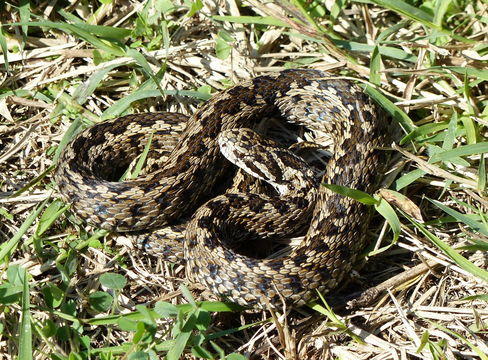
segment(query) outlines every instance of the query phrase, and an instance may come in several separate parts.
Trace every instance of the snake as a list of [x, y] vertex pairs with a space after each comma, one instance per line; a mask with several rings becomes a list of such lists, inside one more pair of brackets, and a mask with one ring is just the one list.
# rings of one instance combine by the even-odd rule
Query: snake
[[[63, 149], [54, 176], [63, 200], [71, 204], [71, 209], [78, 217], [99, 228], [121, 233], [143, 233], [151, 253], [162, 256], [172, 251], [172, 245], [165, 245], [157, 229], [169, 229], [180, 232], [174, 237], [181, 246], [188, 279], [203, 285], [220, 297], [244, 306], [270, 308], [284, 303], [293, 306], [304, 305], [320, 293], [325, 294], [336, 288], [350, 272], [360, 253], [366, 245], [370, 211], [365, 205], [322, 184], [333, 184], [370, 193], [376, 191], [385, 161], [384, 148], [387, 144], [387, 120], [382, 110], [355, 81], [338, 77], [324, 71], [309, 69], [290, 69], [268, 75], [255, 77], [217, 93], [189, 117], [177, 113], [163, 112], [138, 113], [95, 124], [76, 135]], [[296, 154], [256, 131], [260, 123], [268, 117], [276, 117], [285, 123], [307, 128], [315, 134], [326, 134], [332, 140], [329, 159], [319, 179], [307, 163]], [[297, 232], [303, 232], [303, 240], [286, 255], [270, 258], [255, 257], [235, 250], [235, 243], [246, 244], [251, 239], [281, 238]], [[216, 192], [235, 166], [271, 187], [271, 192], [265, 193], [241, 190]], [[134, 179], [119, 181], [120, 175], [148, 144], [157, 149], [150, 170]], [[183, 219], [189, 220], [180, 226]]]

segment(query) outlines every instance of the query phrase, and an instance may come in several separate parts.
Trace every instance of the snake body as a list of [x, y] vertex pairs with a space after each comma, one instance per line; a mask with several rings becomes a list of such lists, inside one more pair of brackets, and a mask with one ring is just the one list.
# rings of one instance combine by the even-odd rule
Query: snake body
[[[55, 175], [62, 197], [71, 204], [75, 213], [93, 225], [113, 231], [140, 231], [172, 225], [182, 218], [192, 216], [186, 228], [184, 251], [188, 275], [195, 281], [203, 283], [214, 292], [242, 305], [268, 307], [284, 300], [290, 304], [303, 305], [318, 291], [325, 292], [336, 287], [351, 268], [358, 253], [364, 246], [368, 212], [362, 204], [317, 185], [305, 168], [299, 178], [294, 175], [299, 170], [288, 153], [277, 151], [274, 162], [267, 167], [255, 164], [267, 163], [266, 152], [260, 151], [250, 160], [233, 159], [252, 174], [271, 183], [280, 194], [273, 196], [251, 193], [228, 193], [209, 199], [217, 184], [228, 175], [231, 164], [222, 155], [235, 129], [256, 128], [262, 117], [280, 115], [288, 122], [306, 127], [317, 133], [326, 133], [333, 139], [332, 156], [329, 160], [322, 181], [370, 192], [377, 188], [376, 179], [382, 165], [383, 152], [377, 149], [385, 145], [386, 123], [375, 104], [351, 81], [337, 79], [326, 73], [314, 70], [287, 70], [278, 74], [257, 77], [228, 89], [213, 97], [189, 118], [181, 134], [174, 130], [182, 115], [167, 113], [149, 113], [132, 115], [98, 124], [77, 135], [64, 149]], [[257, 259], [234, 252], [232, 241], [260, 237], [279, 237], [309, 225], [304, 240], [289, 255], [273, 259]], [[144, 148], [149, 132], [159, 139], [152, 145], [166, 144], [165, 139], [179, 137], [161, 166], [137, 179], [119, 182], [115, 181], [125, 167]], [[240, 143], [243, 150], [257, 148], [256, 145], [245, 145], [252, 135], [246, 134]], [[256, 163], [256, 156], [264, 159]]]

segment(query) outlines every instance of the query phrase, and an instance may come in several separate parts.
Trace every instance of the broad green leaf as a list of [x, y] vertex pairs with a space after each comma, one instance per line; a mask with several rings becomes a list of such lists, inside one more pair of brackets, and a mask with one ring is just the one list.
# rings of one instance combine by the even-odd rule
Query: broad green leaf
[[51, 310], [52, 309], [58, 308], [62, 303], [64, 299], [65, 293], [55, 285], [54, 284], [50, 284], [48, 285], [42, 289], [42, 293], [44, 296], [44, 300]]
[[161, 301], [157, 301], [155, 305], [154, 309], [161, 317], [166, 318], [176, 317], [179, 313], [179, 309], [174, 305], [170, 303]]
[[193, 307], [197, 307], [197, 304], [191, 293], [187, 287], [181, 284], [179, 288], [185, 298]]
[[115, 273], [105, 273], [100, 276], [100, 283], [104, 286], [110, 289], [115, 290], [119, 290], [123, 289], [126, 285], [127, 284], [127, 280], [123, 275]]
[[142, 321], [143, 322], [151, 326], [152, 326], [156, 327], [157, 325], [156, 320], [160, 318], [160, 316], [155, 314], [154, 311], [148, 309], [146, 306], [142, 305], [136, 305], [136, 310], [143, 316]]
[[246, 356], [236, 353], [231, 353], [226, 356], [226, 360], [247, 360], [248, 358]]
[[89, 295], [89, 302], [91, 307], [95, 310], [99, 312], [107, 312], [110, 308], [113, 302], [113, 298], [109, 293], [102, 291], [98, 291]]
[[9, 305], [18, 302], [23, 290], [23, 285], [15, 285], [7, 282], [7, 283], [0, 284], [0, 304], [5, 305]]
[[18, 264], [13, 264], [8, 267], [8, 268], [6, 273], [8, 282], [13, 285], [19, 286], [23, 286], [24, 284], [25, 271], [26, 271], [23, 267]]
[[232, 48], [233, 38], [226, 32], [221, 30], [217, 35], [217, 37], [215, 41], [215, 52], [218, 58], [224, 60], [228, 58], [230, 56]]
[[138, 328], [139, 321], [135, 321], [130, 319], [126, 317], [121, 317], [119, 316], [115, 322], [121, 330], [132, 332], [136, 332]]

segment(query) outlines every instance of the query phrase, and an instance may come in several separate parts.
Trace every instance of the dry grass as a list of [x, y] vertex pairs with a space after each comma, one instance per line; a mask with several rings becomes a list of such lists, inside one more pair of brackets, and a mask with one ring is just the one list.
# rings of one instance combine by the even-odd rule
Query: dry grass
[[[268, 3], [257, 1], [149, 1], [119, 0], [104, 5], [92, 0], [63, 2], [12, 2], [0, 5], [1, 45], [0, 141], [0, 358], [89, 358], [141, 358], [161, 356], [183, 338], [176, 328], [193, 315], [215, 310], [208, 325], [203, 314], [196, 322], [204, 326], [191, 332], [184, 357], [197, 356], [196, 337], [206, 335], [202, 346], [217, 357], [234, 352], [254, 358], [327, 359], [427, 359], [488, 358], [487, 254], [488, 244], [486, 174], [485, 155], [488, 151], [488, 7], [482, 0], [414, 1], [416, 12], [400, 1], [351, 1], [345, 5], [332, 1], [299, 1]], [[366, 265], [349, 282], [326, 299], [334, 305], [335, 314], [320, 305], [279, 313], [229, 312], [223, 303], [204, 303], [201, 308], [183, 307], [176, 325], [173, 318], [161, 319], [162, 310], [150, 311], [159, 300], [180, 304], [192, 300], [179, 285], [186, 284], [198, 300], [218, 300], [185, 280], [183, 268], [140, 254], [132, 243], [124, 243], [78, 222], [58, 199], [51, 175], [58, 152], [74, 122], [84, 126], [129, 112], [164, 110], [190, 113], [212, 93], [252, 76], [298, 66], [327, 70], [371, 84], [381, 92], [374, 94], [404, 129], [394, 148], [387, 184], [413, 201], [402, 209], [412, 216], [420, 209], [425, 223], [416, 222], [408, 215], [400, 216], [398, 241], [390, 246], [393, 234], [379, 216], [371, 230], [372, 245]], [[104, 312], [94, 306], [93, 293], [110, 292], [117, 301]], [[122, 273], [127, 281], [120, 289], [99, 280], [102, 273]], [[348, 295], [370, 289], [355, 308], [342, 307]], [[385, 192], [390, 201], [397, 197], [396, 192]], [[95, 24], [126, 29], [120, 32]]]

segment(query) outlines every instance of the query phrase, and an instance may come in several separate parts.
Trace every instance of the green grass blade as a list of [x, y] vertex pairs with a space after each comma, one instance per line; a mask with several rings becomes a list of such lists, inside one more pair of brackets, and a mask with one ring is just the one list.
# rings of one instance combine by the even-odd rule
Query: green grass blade
[[[429, 71], [434, 71], [442, 74], [446, 74], [446, 70], [450, 70], [455, 72], [461, 75], [465, 76], [465, 75], [476, 79], [480, 81], [488, 81], [488, 70], [481, 68], [482, 69], [475, 68], [468, 66], [464, 67], [458, 66], [434, 66], [429, 68]], [[468, 86], [472, 87], [477, 85], [475, 82], [469, 82]]]
[[393, 232], [393, 243], [397, 242], [398, 239], [401, 232], [401, 226], [400, 221], [395, 211], [387, 201], [378, 197], [378, 202], [375, 206], [376, 211], [382, 215], [386, 220], [390, 226]]
[[436, 200], [426, 198], [435, 205], [448, 214], [454, 217], [454, 218], [468, 226], [475, 231], [483, 235], [488, 236], [488, 229], [484, 223], [480, 222], [474, 220], [470, 217], [446, 206], [440, 202]]
[[440, 324], [430, 321], [428, 321], [428, 322], [444, 332], [445, 332], [459, 339], [478, 355], [481, 360], [488, 360], [488, 355], [483, 352], [480, 348], [476, 346], [468, 340], [468, 339], [454, 331], [451, 330]]
[[371, 56], [370, 67], [370, 75], [369, 80], [371, 83], [379, 86], [381, 83], [381, 72], [380, 74], [381, 68], [381, 56], [379, 52], [378, 46], [375, 46]]
[[[9, 52], [8, 51], [8, 47], [7, 43], [3, 30], [3, 29], [0, 25], [0, 47], [2, 51], [5, 65], [5, 68], [8, 73], [9, 69], [9, 63], [8, 56]], [[0, 24], [1, 26], [1, 22]]]
[[211, 17], [213, 20], [227, 22], [245, 24], [251, 24], [268, 25], [282, 27], [289, 27], [291, 26], [282, 21], [273, 17], [269, 16], [223, 16], [217, 15]]
[[364, 91], [374, 99], [379, 104], [392, 116], [395, 121], [401, 125], [406, 132], [412, 132], [416, 127], [413, 122], [406, 113], [397, 106], [386, 97], [382, 93], [371, 86], [365, 86]]
[[[84, 323], [95, 326], [116, 324], [122, 317], [127, 319], [136, 321], [144, 319], [144, 316], [137, 311], [131, 313], [116, 315], [101, 316], [94, 318], [82, 320]], [[234, 303], [230, 303], [215, 301], [204, 301], [196, 303], [199, 308], [211, 312], [231, 312], [242, 311], [247, 309]], [[177, 304], [176, 308], [184, 313], [192, 311], [195, 307], [190, 304]], [[159, 314], [153, 310], [149, 310], [154, 318], [160, 318]]]
[[28, 37], [28, 29], [30, 17], [31, 17], [30, 2], [29, 0], [20, 0], [19, 7], [20, 18], [23, 23], [21, 27], [24, 38]]
[[324, 32], [324, 31], [320, 25], [315, 21], [314, 17], [310, 14], [308, 10], [303, 7], [302, 1], [296, 0], [290, 0], [294, 7], [299, 11], [300, 11], [300, 16], [298, 17], [303, 17], [303, 20], [305, 20], [310, 24], [319, 32]]
[[142, 69], [146, 74], [149, 77], [154, 77], [154, 73], [146, 59], [141, 53], [134, 49], [127, 49], [127, 56], [128, 56], [132, 57], [135, 61]]
[[22, 307], [22, 311], [20, 327], [19, 344], [19, 360], [32, 360], [32, 331], [31, 324], [30, 301], [30, 294], [28, 280], [27, 275], [27, 271], [23, 270], [23, 284]]
[[178, 360], [183, 352], [190, 338], [191, 334], [191, 332], [187, 331], [188, 332], [183, 332], [177, 335], [175, 340], [174, 345], [168, 352], [166, 358], [169, 360]]
[[478, 185], [478, 189], [482, 191], [485, 191], [486, 187], [487, 177], [484, 154], [481, 154], [480, 161], [478, 169], [479, 174]]
[[16, 191], [9, 197], [15, 197], [21, 194], [40, 182], [43, 178], [44, 178], [54, 169], [54, 165], [51, 165], [43, 172], [33, 179]]
[[118, 116], [128, 109], [132, 103], [136, 101], [153, 97], [159, 97], [162, 95], [160, 90], [140, 90], [135, 91], [117, 101], [110, 107], [102, 113], [101, 118], [106, 119], [112, 118]]
[[430, 136], [434, 133], [445, 129], [448, 127], [448, 123], [429, 123], [416, 128], [400, 140], [400, 146], [410, 141], [415, 140], [419, 142], [424, 138]]
[[149, 153], [152, 142], [153, 136], [155, 134], [151, 133], [150, 132], [148, 140], [142, 152], [133, 169], [132, 170], [130, 166], [120, 178], [119, 181], [123, 181], [127, 179], [134, 179], [138, 177], [146, 161], [148, 153]]
[[368, 194], [359, 190], [349, 188], [344, 186], [332, 184], [321, 184], [325, 187], [332, 191], [341, 195], [349, 197], [362, 203], [368, 205], [375, 205], [379, 202], [375, 198]]
[[457, 112], [453, 110], [453, 111], [447, 130], [445, 138], [442, 145], [442, 149], [447, 150], [449, 150], [453, 148], [455, 141], [456, 131], [458, 120], [458, 116]]
[[64, 205], [60, 200], [56, 200], [51, 203], [40, 217], [37, 228], [35, 234], [36, 236], [40, 236], [45, 233], [58, 218], [62, 214], [69, 208], [69, 205]]
[[480, 143], [465, 145], [449, 150], [434, 154], [430, 159], [429, 162], [432, 163], [439, 161], [447, 161], [455, 157], [459, 157], [472, 155], [476, 155], [488, 152], [488, 142], [480, 142]]
[[413, 20], [421, 23], [431, 28], [440, 29], [440, 27], [433, 22], [434, 20], [432, 16], [421, 9], [413, 6], [401, 0], [370, 0], [374, 3], [385, 8], [389, 9], [402, 15]]
[[453, 249], [436, 236], [426, 229], [426, 227], [416, 221], [412, 218], [405, 214], [404, 214], [415, 227], [422, 233], [435, 245], [456, 263], [459, 267], [463, 269], [486, 282], [488, 282], [488, 271], [480, 268], [461, 255], [455, 250]]
[[[402, 60], [415, 63], [418, 59], [415, 55], [410, 54], [402, 50], [393, 47], [383, 46], [377, 46], [379, 55], [380, 53], [382, 56], [389, 57], [395, 59]], [[332, 42], [339, 47], [343, 49], [355, 52], [363, 52], [371, 54], [374, 50], [376, 46], [352, 41], [342, 40], [336, 39], [332, 39]]]
[[439, 27], [441, 27], [445, 15], [452, 1], [453, 0], [443, 0], [441, 1], [437, 1], [436, 4], [435, 11], [434, 9], [433, 22]]
[[151, 133], [145, 146], [143, 152], [137, 162], [134, 169], [133, 174], [134, 178], [138, 176], [139, 176], [140, 173], [145, 163], [151, 147], [153, 137], [153, 133]]
[[74, 26], [84, 31], [85, 32], [90, 33], [102, 38], [114, 40], [123, 41], [127, 37], [131, 35], [131, 30], [115, 27], [110, 26], [94, 25], [85, 23], [85, 22], [72, 14], [67, 13], [63, 10], [59, 10], [59, 14], [72, 21]]
[[[100, 27], [86, 24], [70, 24], [58, 22], [44, 21], [38, 21], [34, 22], [28, 22], [24, 23], [22, 22], [11, 24], [14, 25], [23, 25], [36, 26], [57, 29], [75, 35], [91, 44], [96, 48], [104, 51], [115, 56], [124, 56], [125, 54], [124, 50], [122, 49], [117, 41], [110, 37], [102, 39], [92, 33], [94, 29], [99, 33], [106, 35], [106, 31], [100, 29]], [[109, 31], [113, 31], [114, 28], [107, 27]]]
[[14, 251], [23, 235], [24, 235], [39, 215], [49, 200], [49, 198], [44, 200], [41, 204], [37, 206], [35, 210], [26, 218], [22, 224], [19, 229], [11, 239], [5, 242], [0, 245], [0, 262], [1, 262]]
[[[434, 22], [434, 18], [428, 13], [424, 11], [419, 7], [415, 7], [404, 1], [400, 0], [369, 0], [378, 5], [391, 10], [403, 16], [416, 22], [420, 23], [429, 28], [436, 30], [441, 34], [452, 37], [453, 39], [467, 43], [473, 43], [474, 41], [465, 37], [458, 35], [452, 31], [446, 30], [439, 25]], [[355, 0], [358, 2], [365, 2], [362, 0]]]
[[98, 87], [101, 81], [106, 77], [109, 72], [118, 67], [125, 65], [126, 64], [113, 64], [113, 65], [105, 67], [94, 73], [89, 77], [89, 79], [77, 87], [77, 88], [73, 94], [73, 97], [79, 105], [84, 104], [88, 99], [95, 91]]
[[425, 175], [427, 173], [421, 169], [416, 169], [409, 172], [397, 179], [394, 183], [394, 188], [397, 192], [398, 191], [404, 188], [410, 184], [414, 182]]
[[115, 102], [112, 106], [102, 113], [101, 118], [103, 120], [112, 118], [118, 116], [128, 109], [132, 103], [136, 101], [153, 97], [159, 97], [163, 94], [170, 95], [174, 95], [187, 96], [203, 100], [207, 100], [209, 96], [200, 92], [196, 91], [176, 90], [156, 90], [139, 90], [132, 93]]
[[82, 124], [81, 120], [78, 118], [72, 122], [68, 129], [63, 136], [56, 150], [55, 154], [53, 158], [53, 163], [57, 163], [60, 156], [62, 152], [65, 147], [70, 141], [80, 130], [80, 128]]

